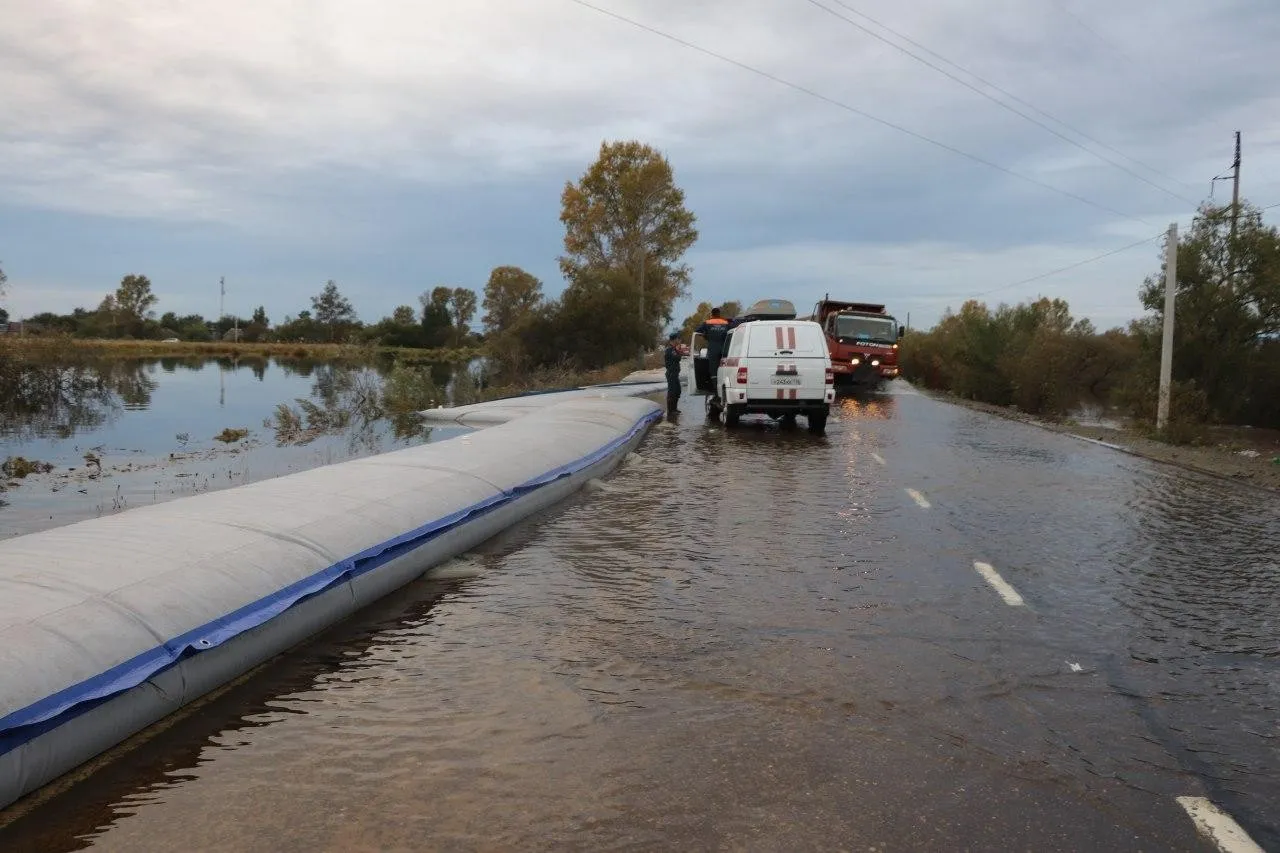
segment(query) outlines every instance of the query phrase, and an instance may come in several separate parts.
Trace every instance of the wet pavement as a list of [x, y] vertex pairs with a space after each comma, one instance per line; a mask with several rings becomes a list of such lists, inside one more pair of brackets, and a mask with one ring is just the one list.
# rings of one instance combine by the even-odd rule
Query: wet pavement
[[619, 473], [448, 567], [460, 579], [421, 581], [264, 669], [0, 831], [0, 850], [163, 850], [294, 851], [584, 849], [873, 850], [1212, 850], [1175, 798], [1206, 797], [1230, 814], [1266, 850], [1280, 850], [1280, 512], [1272, 495], [928, 399], [899, 383], [891, 393], [843, 400], [825, 438], [748, 423], [731, 433], [705, 423], [695, 397], [677, 423], [658, 425]]

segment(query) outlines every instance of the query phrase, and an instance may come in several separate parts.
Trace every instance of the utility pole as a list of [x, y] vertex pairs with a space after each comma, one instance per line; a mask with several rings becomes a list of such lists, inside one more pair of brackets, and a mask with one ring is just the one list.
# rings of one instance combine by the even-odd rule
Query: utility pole
[[1239, 207], [1240, 174], [1241, 164], [1241, 132], [1237, 131], [1235, 135], [1235, 151], [1233, 163], [1233, 193], [1232, 202], [1231, 235], [1233, 241], [1236, 235]]
[[219, 313], [217, 319], [219, 324], [223, 316], [225, 316], [224, 304], [225, 300], [225, 277], [220, 277], [220, 290]]
[[1176, 223], [1172, 223], [1169, 228], [1166, 240], [1166, 264], [1165, 299], [1156, 427], [1158, 431], [1165, 431], [1168, 422], [1170, 406], [1170, 392], [1172, 365], [1172, 356], [1177, 278], [1176, 264], [1177, 260], [1178, 229]]
[[1231, 219], [1228, 258], [1229, 265], [1228, 276], [1228, 288], [1233, 287], [1236, 267], [1236, 253], [1235, 244], [1239, 211], [1239, 201], [1241, 158], [1241, 134], [1238, 130], [1235, 135], [1235, 151], [1233, 163], [1233, 189]]
[[[639, 268], [640, 272], [639, 279], [638, 320], [640, 330], [645, 329], [644, 299], [647, 246], [642, 246]], [[645, 353], [646, 348], [642, 337], [637, 356], [637, 370], [643, 370]]]

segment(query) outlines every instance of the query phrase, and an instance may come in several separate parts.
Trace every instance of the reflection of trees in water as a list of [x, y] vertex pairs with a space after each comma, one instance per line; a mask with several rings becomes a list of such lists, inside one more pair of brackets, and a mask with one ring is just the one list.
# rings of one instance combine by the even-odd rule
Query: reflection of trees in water
[[263, 424], [273, 430], [279, 446], [305, 446], [324, 436], [345, 435], [348, 454], [381, 452], [388, 425], [393, 439], [402, 444], [417, 443], [429, 439], [430, 431], [416, 412], [427, 404], [423, 400], [435, 396], [429, 370], [392, 370], [384, 379], [384, 371], [372, 366], [354, 366], [330, 363], [318, 363], [305, 366], [312, 381], [311, 398], [296, 398], [293, 404], [280, 403], [272, 419]]
[[0, 410], [4, 436], [21, 440], [39, 437], [68, 438], [80, 431], [96, 428], [118, 415], [121, 407], [146, 408], [157, 385], [154, 360], [86, 359], [55, 360], [0, 353]]
[[127, 409], [145, 409], [150, 406], [152, 395], [158, 384], [155, 377], [156, 365], [153, 360], [105, 360], [97, 368], [108, 386], [120, 399]]

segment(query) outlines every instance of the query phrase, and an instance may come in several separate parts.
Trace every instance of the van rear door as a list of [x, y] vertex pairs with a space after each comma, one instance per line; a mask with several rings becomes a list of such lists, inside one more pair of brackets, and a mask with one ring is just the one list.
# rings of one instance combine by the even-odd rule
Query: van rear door
[[824, 400], [826, 387], [826, 371], [829, 361], [825, 338], [818, 324], [810, 321], [757, 321], [752, 323], [747, 344], [748, 384], [748, 397], [752, 399]]

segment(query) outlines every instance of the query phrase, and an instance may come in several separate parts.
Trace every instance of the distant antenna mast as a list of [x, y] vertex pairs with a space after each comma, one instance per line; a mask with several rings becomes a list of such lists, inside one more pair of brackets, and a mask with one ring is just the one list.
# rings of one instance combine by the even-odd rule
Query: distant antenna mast
[[219, 314], [217, 320], [220, 322], [223, 316], [225, 316], [224, 304], [225, 300], [225, 277], [220, 277], [220, 291]]

